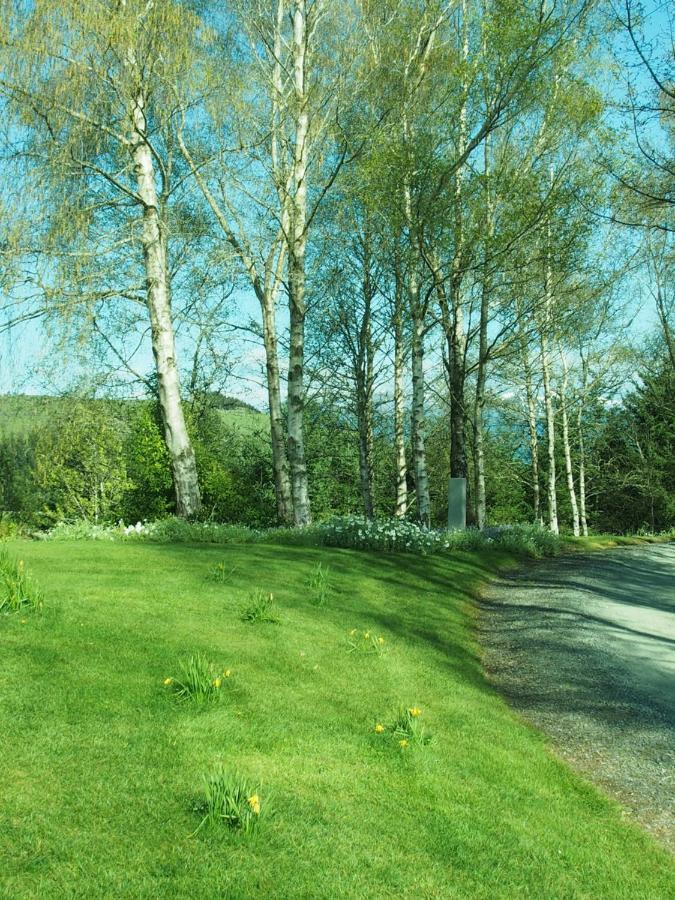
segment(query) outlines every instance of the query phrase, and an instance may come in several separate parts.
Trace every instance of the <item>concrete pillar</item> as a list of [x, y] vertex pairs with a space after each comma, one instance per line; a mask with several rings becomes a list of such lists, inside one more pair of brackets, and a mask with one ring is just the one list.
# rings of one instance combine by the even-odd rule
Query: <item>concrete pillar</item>
[[448, 530], [462, 530], [466, 528], [466, 503], [467, 489], [466, 478], [455, 478], [451, 477], [449, 480], [448, 503]]

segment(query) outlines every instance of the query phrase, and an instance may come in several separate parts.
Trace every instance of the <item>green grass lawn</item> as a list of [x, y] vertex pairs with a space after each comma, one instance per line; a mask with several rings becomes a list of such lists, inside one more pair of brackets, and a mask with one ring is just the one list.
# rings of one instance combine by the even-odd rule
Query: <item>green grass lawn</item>
[[[623, 818], [619, 809], [550, 755], [543, 738], [519, 721], [484, 681], [473, 636], [471, 598], [489, 574], [510, 561], [497, 555], [425, 558], [261, 545], [214, 547], [180, 545], [15, 542], [9, 545], [39, 581], [47, 598], [44, 613], [0, 617], [0, 893], [5, 897], [160, 898], [270, 897], [665, 898], [675, 893], [675, 869], [668, 855]], [[222, 828], [196, 830], [202, 775], [220, 762], [259, 783], [264, 816], [249, 836]], [[178, 673], [178, 660], [198, 651], [231, 673], [219, 704], [201, 707], [177, 703], [162, 680]], [[392, 735], [375, 733], [376, 722], [389, 723], [399, 705], [418, 706], [435, 739], [426, 747], [401, 750]], [[280, 624], [247, 624], [240, 619], [248, 597], [257, 588], [276, 593]], [[354, 628], [384, 637], [384, 654], [349, 653], [349, 632]], [[314, 605], [308, 583], [318, 560], [330, 568], [331, 591], [324, 606]], [[219, 562], [235, 569], [228, 584], [209, 581], [209, 571]]]

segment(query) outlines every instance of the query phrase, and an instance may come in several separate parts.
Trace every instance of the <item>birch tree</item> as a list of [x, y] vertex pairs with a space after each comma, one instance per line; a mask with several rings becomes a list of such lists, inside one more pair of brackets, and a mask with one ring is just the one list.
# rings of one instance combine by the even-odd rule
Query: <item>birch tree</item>
[[[220, 59], [216, 54], [203, 88], [205, 112], [196, 128], [185, 108], [178, 138], [182, 153], [260, 305], [278, 514], [279, 520], [305, 526], [311, 519], [303, 427], [305, 388], [305, 324], [307, 313], [307, 255], [311, 232], [321, 206], [352, 149], [354, 136], [341, 127], [345, 85], [357, 63], [351, 33], [352, 11], [326, 0], [278, 0], [272, 5], [260, 1], [233, 4], [231, 14], [215, 21], [224, 43], [232, 26], [247, 49], [238, 63], [241, 68], [238, 102], [232, 102], [231, 88], [218, 85]], [[288, 387], [285, 419], [283, 410], [282, 369], [277, 306], [283, 291], [288, 298]]]
[[[98, 2], [92, 5], [41, 0], [26, 8], [17, 7], [6, 46], [0, 87], [26, 136], [29, 152], [40, 164], [36, 194], [43, 193], [40, 209], [42, 249], [56, 263], [61, 287], [53, 279], [43, 290], [48, 311], [51, 298], [74, 297], [73, 305], [93, 302], [144, 304], [147, 313], [165, 439], [171, 460], [178, 515], [192, 517], [200, 512], [200, 495], [195, 458], [183, 411], [172, 308], [170, 248], [171, 206], [175, 174], [168, 126], [173, 107], [167, 86], [193, 65], [195, 49], [191, 39], [195, 23], [178, 4], [153, 5], [131, 0], [121, 3]], [[101, 284], [100, 272], [118, 270], [118, 277]], [[125, 281], [136, 269], [143, 275], [140, 283]]]

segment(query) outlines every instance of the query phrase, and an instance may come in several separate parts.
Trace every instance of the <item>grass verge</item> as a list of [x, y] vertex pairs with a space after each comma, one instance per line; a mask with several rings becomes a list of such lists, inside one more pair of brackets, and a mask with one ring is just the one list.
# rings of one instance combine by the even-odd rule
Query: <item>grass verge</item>
[[[669, 898], [675, 888], [675, 868], [666, 853], [621, 817], [620, 809], [551, 756], [541, 736], [521, 723], [487, 685], [482, 673], [469, 614], [474, 593], [499, 569], [515, 563], [513, 557], [497, 552], [431, 557], [265, 545], [207, 546], [76, 542], [15, 543], [48, 597], [45, 614], [37, 618], [6, 617], [0, 624], [3, 651], [0, 657], [0, 894], [10, 897], [266, 897], [636, 898]], [[252, 832], [203, 826], [195, 805], [205, 775], [221, 766], [259, 788], [261, 806], [273, 810]], [[201, 706], [174, 703], [163, 682], [181, 660], [197, 652], [230, 674], [227, 703]], [[388, 723], [400, 707], [420, 710], [419, 720], [434, 736], [428, 744], [403, 746], [376, 723]], [[273, 628], [251, 628], [240, 615], [253, 588], [273, 593], [283, 621]], [[307, 585], [319, 562], [330, 568], [331, 590], [325, 605], [317, 606]], [[383, 637], [385, 653], [350, 653], [353, 630]], [[216, 583], [210, 573], [222, 562], [231, 574], [226, 584]]]

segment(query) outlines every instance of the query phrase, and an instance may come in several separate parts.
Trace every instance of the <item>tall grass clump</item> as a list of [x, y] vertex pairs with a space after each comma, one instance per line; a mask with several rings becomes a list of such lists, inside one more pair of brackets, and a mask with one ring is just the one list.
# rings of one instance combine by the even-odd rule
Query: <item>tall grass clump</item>
[[249, 833], [259, 822], [262, 809], [260, 794], [260, 788], [238, 774], [229, 772], [220, 766], [204, 777], [204, 796], [202, 801], [197, 804], [196, 811], [203, 815], [195, 834], [205, 826], [226, 826], [231, 829]]
[[16, 560], [8, 551], [6, 547], [1, 547], [0, 552], [0, 612], [14, 612], [41, 609], [43, 605], [43, 596], [38, 587], [26, 573], [23, 560]]
[[318, 562], [313, 570], [309, 580], [310, 597], [313, 603], [318, 606], [324, 606], [326, 603], [331, 590], [330, 573], [330, 566], [324, 566], [322, 562]]
[[242, 617], [242, 621], [250, 623], [261, 623], [278, 624], [280, 620], [277, 614], [277, 609], [272, 593], [267, 593], [259, 588], [250, 598], [250, 605], [243, 610]]
[[164, 682], [165, 686], [171, 689], [180, 701], [190, 701], [198, 703], [213, 702], [221, 698], [221, 689], [224, 677], [229, 677], [229, 670], [224, 671], [222, 675], [217, 673], [211, 663], [201, 653], [197, 653], [184, 660], [179, 662], [180, 677], [167, 677]]

